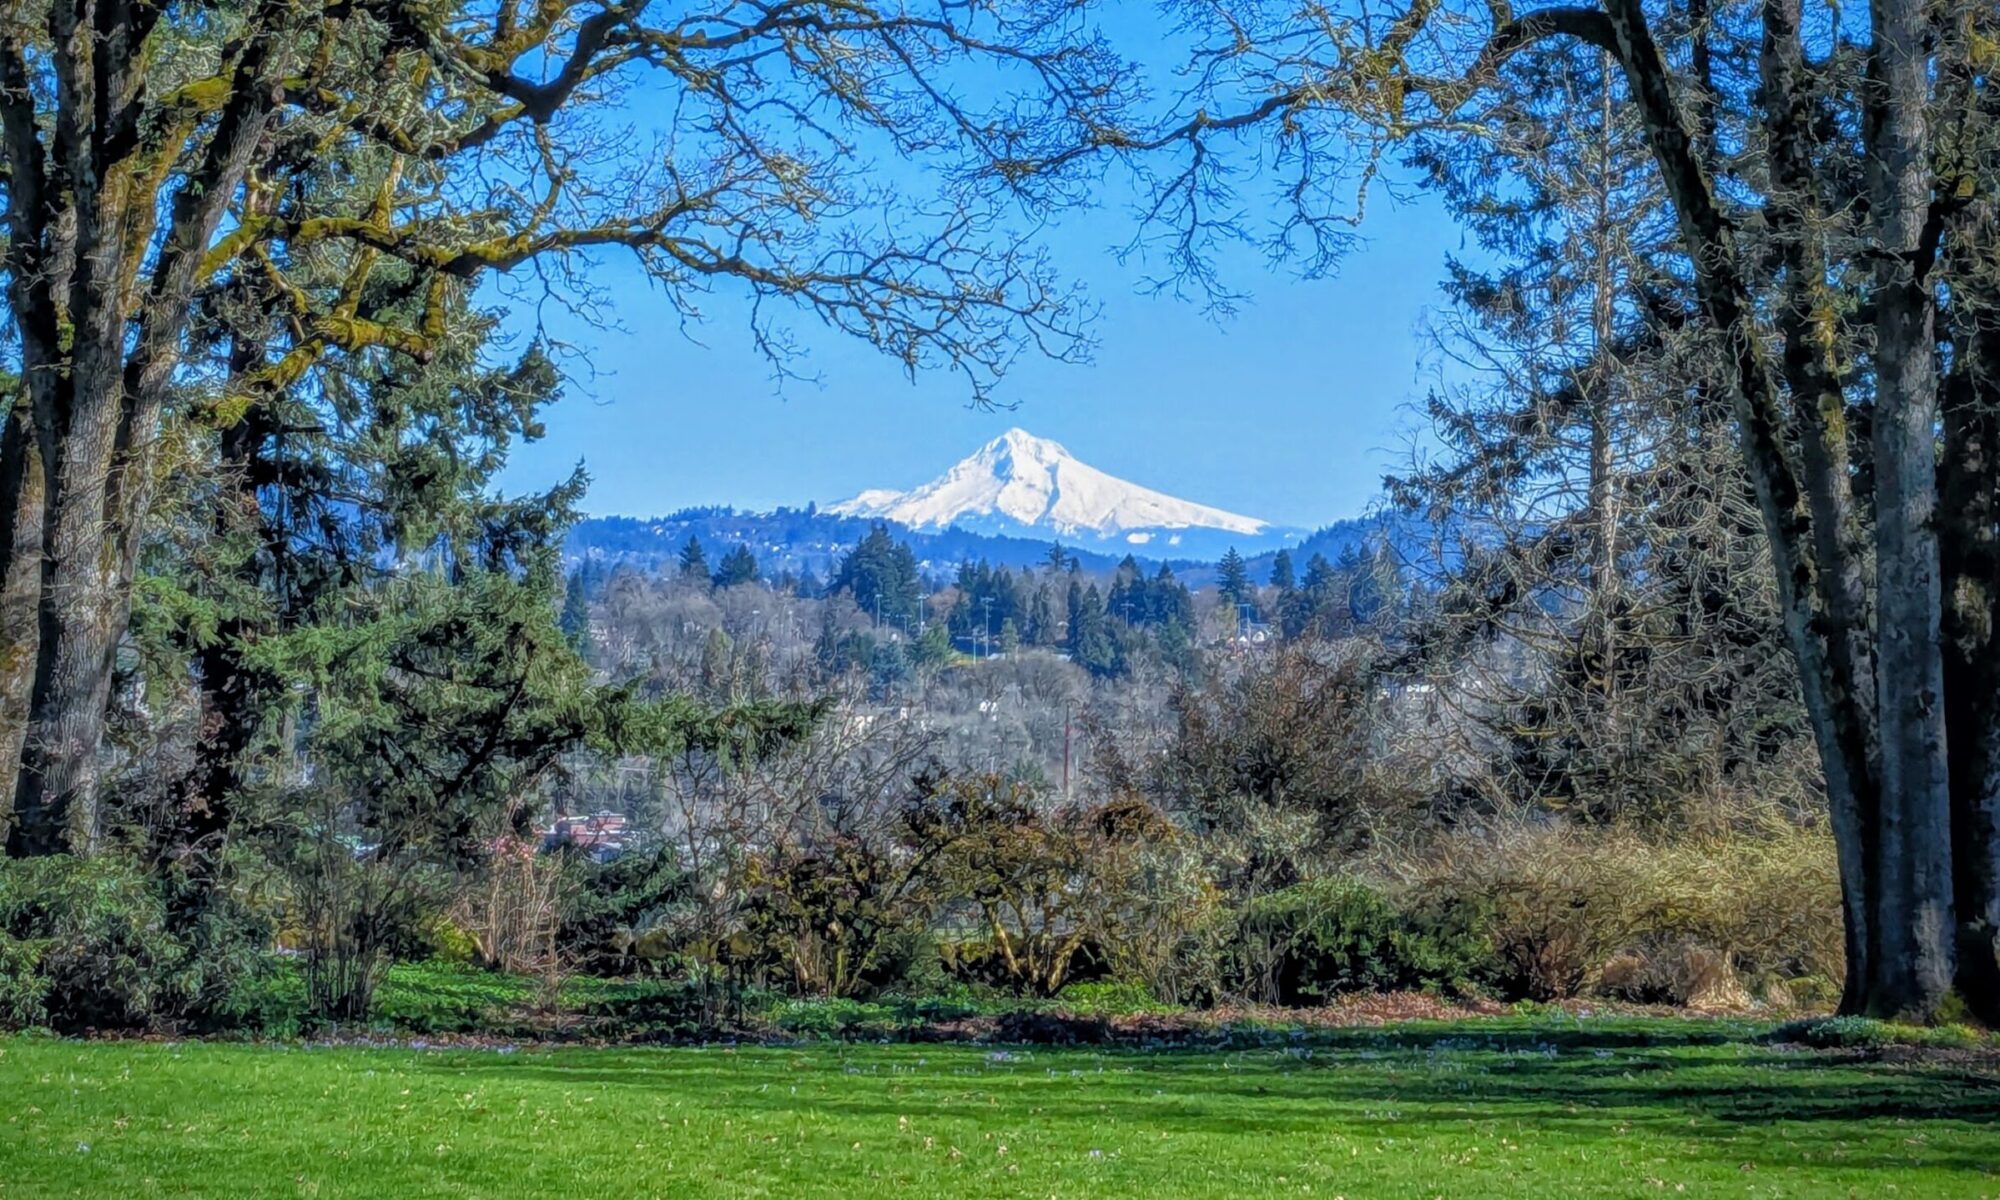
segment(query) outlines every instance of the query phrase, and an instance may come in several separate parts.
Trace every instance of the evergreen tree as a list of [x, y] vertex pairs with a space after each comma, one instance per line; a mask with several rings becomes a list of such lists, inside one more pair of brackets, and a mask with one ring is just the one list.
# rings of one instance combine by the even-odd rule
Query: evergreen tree
[[679, 553], [679, 566], [681, 578], [708, 581], [710, 574], [704, 549], [698, 537], [691, 534], [688, 540]]
[[735, 667], [734, 642], [722, 628], [711, 628], [704, 643], [701, 661], [701, 686], [708, 696], [718, 698], [732, 698], [737, 680]]
[[1161, 660], [1169, 666], [1183, 672], [1192, 670], [1196, 662], [1194, 643], [1187, 626], [1178, 619], [1169, 619], [1161, 626], [1155, 642]]
[[1140, 573], [1136, 560], [1128, 558], [1114, 577], [1114, 582], [1106, 602], [1107, 612], [1124, 623], [1136, 627], [1158, 626], [1170, 620], [1178, 620], [1190, 628], [1193, 623], [1193, 598], [1186, 588], [1180, 584], [1169, 565], [1163, 563], [1151, 579]]
[[1349, 578], [1348, 589], [1348, 614], [1354, 626], [1366, 626], [1394, 611], [1394, 607], [1402, 601], [1404, 589], [1400, 564], [1392, 550], [1386, 544], [1360, 558]]
[[1084, 625], [1083, 612], [1085, 593], [1084, 584], [1080, 578], [1072, 576], [1067, 590], [1066, 611], [1066, 627], [1063, 647], [1075, 661]]
[[1163, 562], [1149, 586], [1148, 608], [1150, 621], [1161, 624], [1178, 623], [1184, 632], [1194, 626], [1194, 598], [1187, 588], [1179, 582], [1168, 565]]
[[953, 654], [949, 630], [944, 623], [934, 622], [926, 627], [923, 633], [912, 645], [912, 657], [916, 665], [930, 670], [946, 665], [951, 661]]
[[1286, 596], [1281, 615], [1281, 625], [1285, 637], [1328, 636], [1335, 631], [1328, 626], [1329, 617], [1338, 609], [1342, 616], [1346, 616], [1346, 590], [1341, 572], [1322, 554], [1316, 552], [1310, 558], [1300, 586]]
[[816, 663], [828, 675], [839, 676], [871, 667], [875, 657], [876, 639], [863, 631], [845, 629], [841, 610], [845, 604], [844, 600], [837, 606], [834, 602], [823, 605], [821, 613], [821, 625], [814, 649]]
[[948, 618], [954, 635], [964, 641], [988, 645], [1005, 623], [1012, 621], [1018, 633], [1022, 625], [1029, 620], [1030, 595], [1023, 580], [1017, 580], [1010, 569], [1002, 568], [996, 570], [983, 560], [961, 562], [955, 581], [957, 600]]
[[[422, 364], [398, 355], [353, 360], [335, 389], [301, 386], [251, 410], [217, 439], [218, 467], [197, 478], [218, 519], [198, 552], [152, 556], [133, 627], [143, 675], [180, 687], [192, 679], [201, 710], [189, 773], [121, 790], [122, 843], [151, 839], [176, 924], [209, 930], [228, 907], [227, 866], [253, 851], [290, 879], [300, 904], [327, 915], [313, 924], [305, 967], [308, 1000], [324, 1015], [363, 1019], [388, 933], [418, 905], [438, 902], [426, 884], [477, 870], [494, 837], [531, 818], [550, 764], [582, 743], [648, 753], [678, 746], [702, 718], [682, 701], [640, 704], [624, 688], [595, 688], [577, 651], [603, 571], [588, 558], [564, 580], [559, 552], [583, 485], [580, 475], [547, 492], [508, 499], [491, 488], [513, 442], [537, 435], [539, 409], [557, 396], [558, 374], [538, 346], [513, 361], [483, 362], [493, 321], [465, 305], [447, 310], [450, 351]], [[144, 814], [124, 807], [150, 795], [160, 804]], [[374, 847], [358, 859], [345, 832]]]
[[[191, 917], [202, 911], [254, 780], [275, 761], [297, 761], [301, 746], [286, 739], [274, 713], [314, 690], [276, 665], [278, 647], [388, 617], [393, 604], [449, 605], [452, 593], [387, 587], [381, 565], [394, 561], [458, 587], [495, 571], [522, 580], [533, 571], [546, 625], [561, 639], [558, 610], [568, 604], [557, 554], [584, 482], [580, 474], [547, 493], [510, 499], [493, 496], [491, 485], [513, 443], [538, 435], [540, 409], [558, 395], [559, 376], [539, 345], [509, 363], [483, 361], [495, 321], [459, 300], [441, 312], [447, 342], [427, 364], [396, 356], [364, 356], [347, 363], [337, 387], [297, 385], [252, 408], [215, 436], [213, 469], [183, 476], [173, 502], [212, 514], [201, 545], [151, 555], [132, 620], [143, 675], [156, 680], [193, 680], [199, 712], [190, 770], [181, 778], [148, 782], [177, 790], [158, 812], [136, 822], [187, 885], [180, 898]], [[232, 362], [263, 347], [273, 316], [257, 304], [223, 306], [205, 335], [224, 345]], [[579, 568], [579, 603], [587, 597], [591, 574]], [[587, 630], [588, 608], [570, 618]]]
[[870, 678], [875, 698], [885, 702], [893, 698], [895, 686], [910, 678], [910, 664], [901, 644], [890, 639], [874, 643], [869, 661]]
[[1292, 557], [1289, 550], [1280, 548], [1276, 553], [1273, 559], [1269, 580], [1270, 585], [1282, 594], [1294, 590], [1297, 584]]
[[564, 602], [558, 624], [565, 636], [580, 654], [587, 654], [590, 647], [591, 630], [586, 567], [581, 565], [567, 577]]
[[1050, 588], [1045, 582], [1035, 587], [1030, 605], [1025, 636], [1030, 645], [1047, 646], [1055, 644], [1058, 637], [1058, 621]]
[[1094, 583], [1086, 587], [1073, 580], [1070, 591], [1070, 618], [1068, 648], [1072, 660], [1094, 675], [1109, 676], [1117, 674], [1119, 669], [1119, 656], [1102, 597]]
[[1240, 606], [1255, 602], [1254, 589], [1250, 581], [1245, 560], [1232, 545], [1218, 564], [1217, 589], [1224, 601], [1233, 606]]
[[713, 579], [715, 586], [724, 588], [757, 582], [760, 578], [760, 570], [757, 560], [747, 545], [738, 543], [724, 558]]
[[921, 608], [923, 585], [915, 557], [907, 545], [896, 541], [885, 524], [878, 523], [841, 562], [829, 587], [834, 591], [847, 593], [862, 612], [885, 625], [914, 624]]

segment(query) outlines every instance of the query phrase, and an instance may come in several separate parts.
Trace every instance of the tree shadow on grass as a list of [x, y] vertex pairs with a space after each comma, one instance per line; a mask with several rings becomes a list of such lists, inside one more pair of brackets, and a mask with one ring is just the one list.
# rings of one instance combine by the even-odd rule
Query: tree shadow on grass
[[795, 1049], [617, 1051], [557, 1062], [546, 1056], [433, 1064], [439, 1069], [512, 1079], [665, 1091], [684, 1096], [726, 1097], [729, 1106], [788, 1111], [801, 1103], [780, 1082], [810, 1086], [812, 1107], [861, 1118], [905, 1112], [915, 1102], [1029, 1087], [1035, 1109], [1051, 1119], [1113, 1117], [1202, 1129], [1309, 1128], [1333, 1115], [1352, 1127], [1407, 1128], [1410, 1121], [1518, 1121], [1596, 1127], [1619, 1121], [1680, 1130], [1776, 1125], [1824, 1125], [1838, 1138], [1847, 1130], [1938, 1124], [1983, 1127], [1990, 1161], [2000, 1161], [2000, 1074], [1953, 1066], [1872, 1064], [1771, 1048], [1716, 1030], [1676, 1029], [1645, 1038], [1636, 1030], [1360, 1031], [1305, 1047], [1264, 1050], [977, 1050], [968, 1048], [811, 1046]]
[[1159, 1135], [1235, 1138], [1249, 1145], [1280, 1137], [1323, 1143], [1331, 1135], [1390, 1149], [1512, 1140], [1619, 1155], [1803, 1173], [1928, 1170], [1988, 1178], [2000, 1159], [2000, 1079], [1974, 1072], [1833, 1062], [1811, 1053], [1679, 1047], [1600, 1059], [1601, 1048], [1549, 1055], [1463, 1050], [1434, 1039], [1423, 1050], [1319, 1052], [1308, 1058], [1283, 1052], [1039, 1051], [997, 1061], [965, 1050], [826, 1046], [803, 1049], [632, 1051], [567, 1060], [555, 1056], [429, 1064], [429, 1069], [472, 1072], [488, 1083], [535, 1081], [568, 1089], [598, 1087], [693, 1100], [713, 1115], [772, 1125], [809, 1110], [835, 1130], [878, 1130], [906, 1119], [942, 1129], [955, 1125], [1000, 1132], [1125, 1129], [1150, 1146]]

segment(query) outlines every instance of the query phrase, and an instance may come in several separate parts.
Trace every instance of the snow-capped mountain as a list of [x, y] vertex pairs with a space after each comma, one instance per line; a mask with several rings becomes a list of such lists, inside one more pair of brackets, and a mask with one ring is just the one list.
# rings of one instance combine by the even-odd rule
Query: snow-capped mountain
[[1283, 534], [1265, 521], [1180, 499], [1118, 478], [1083, 463], [1061, 445], [1015, 428], [996, 438], [934, 480], [908, 491], [871, 489], [825, 509], [834, 515], [886, 520], [917, 530], [955, 527], [978, 531], [1121, 543], [1157, 554], [1181, 555], [1223, 537], [1251, 546]]

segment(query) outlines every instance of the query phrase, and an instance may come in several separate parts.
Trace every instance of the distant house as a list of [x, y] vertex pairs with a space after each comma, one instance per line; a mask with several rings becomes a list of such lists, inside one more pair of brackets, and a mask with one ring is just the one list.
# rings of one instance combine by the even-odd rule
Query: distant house
[[621, 856], [627, 848], [628, 832], [628, 818], [624, 813], [603, 811], [587, 816], [559, 816], [550, 828], [542, 831], [543, 852], [552, 852], [565, 846], [577, 848], [596, 862], [609, 862]]

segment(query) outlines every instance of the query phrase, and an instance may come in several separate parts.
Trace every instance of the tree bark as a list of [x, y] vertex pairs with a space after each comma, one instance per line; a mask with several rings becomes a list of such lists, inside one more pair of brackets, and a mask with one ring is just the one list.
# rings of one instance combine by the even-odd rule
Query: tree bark
[[2000, 594], [2000, 544], [1996, 544], [1996, 433], [2000, 433], [2000, 379], [1991, 374], [2000, 364], [2000, 311], [1976, 295], [1953, 297], [1953, 369], [1947, 380], [1943, 412], [1944, 439], [1951, 450], [1940, 462], [1941, 564], [1946, 602], [1944, 677], [1948, 744], [1951, 748], [1952, 870], [1956, 916], [1957, 988], [1977, 1017], [1990, 1024], [2000, 1023], [2000, 876], [2000, 693], [1993, 684], [2000, 675], [2000, 638], [1995, 638], [1994, 609]]
[[1882, 790], [1879, 829], [1877, 938], [1869, 1011], [1874, 1015], [1927, 1021], [1938, 1012], [1954, 984], [1955, 932], [1944, 705], [1941, 573], [1937, 528], [1936, 432], [1939, 416], [1934, 314], [1923, 235], [1930, 211], [1928, 24], [1922, 0], [1876, 0], [1871, 6], [1873, 41], [1865, 90], [1864, 129], [1868, 150], [1875, 271], [1875, 515], [1878, 720], [1882, 750]]
[[12, 803], [27, 726], [39, 637], [37, 612], [41, 566], [42, 510], [45, 498], [39, 451], [35, 441], [28, 398], [18, 395], [0, 433], [0, 802], [5, 804], [0, 827], [12, 828]]
[[1780, 365], [1790, 398], [1798, 440], [1800, 472], [1810, 519], [1814, 579], [1831, 693], [1843, 698], [1841, 728], [1821, 740], [1823, 755], [1830, 744], [1847, 759], [1841, 772], [1850, 780], [1851, 798], [1834, 800], [1831, 816], [1840, 849], [1846, 954], [1843, 1011], [1859, 1012], [1867, 1008], [1874, 951], [1875, 826], [1879, 818], [1880, 749], [1875, 734], [1875, 669], [1863, 553], [1853, 495], [1847, 440], [1847, 401], [1837, 368], [1836, 336], [1827, 295], [1828, 262], [1820, 227], [1823, 206], [1808, 144], [1810, 122], [1798, 0], [1767, 0], [1762, 10], [1763, 38], [1759, 60], [1765, 128], [1771, 164], [1771, 194], [1767, 209], [1781, 275], [1776, 322], [1784, 343]]
[[[1862, 625], [1844, 618], [1858, 566], [1835, 521], [1815, 520], [1822, 511], [1837, 517], [1845, 473], [1834, 460], [1807, 464], [1804, 482], [1792, 469], [1779, 385], [1735, 245], [1674, 102], [1669, 71], [1645, 21], [1641, 0], [1605, 0], [1611, 32], [1677, 215], [1704, 316], [1721, 337], [1729, 361], [1745, 458], [1773, 552], [1781, 604], [1826, 777], [1832, 823], [1840, 854], [1850, 962], [1843, 1009], [1924, 1021], [1937, 1015], [1952, 985], [1955, 937], [1943, 684], [1939, 546], [1936, 528], [1936, 368], [1923, 238], [1929, 207], [1926, 29], [1918, 0], [1890, 0], [1875, 7], [1869, 123], [1873, 221], [1877, 244], [1876, 619], [1872, 697], [1867, 688]], [[1832, 453], [1838, 426], [1828, 419], [1818, 449]]]
[[2000, 144], [2000, 87], [1982, 61], [1977, 41], [2000, 34], [2000, 13], [1968, 0], [1947, 6], [1940, 15], [1936, 80], [1940, 184], [1942, 249], [1941, 333], [1951, 349], [1941, 408], [1945, 451], [1939, 460], [1940, 544], [1945, 631], [1945, 706], [1950, 757], [1952, 871], [1956, 917], [1957, 989], [1975, 1016], [2000, 1026], [2000, 687], [2000, 499], [2000, 202], [1990, 190], [1990, 176], [1963, 190], [1954, 175], [1979, 171]]
[[17, 855], [88, 851], [95, 837], [97, 771], [118, 624], [116, 574], [106, 503], [122, 403], [127, 304], [123, 262], [131, 176], [100, 159], [94, 108], [110, 100], [94, 93], [91, 40], [81, 7], [59, 2], [51, 9], [50, 30], [56, 53], [58, 101], [50, 171], [66, 183], [76, 221], [75, 252], [65, 301], [70, 347], [59, 405], [48, 417], [56, 451], [49, 459], [37, 662], [9, 847]]
[[[16, 856], [89, 851], [95, 838], [99, 758], [117, 637], [123, 628], [114, 545], [107, 540], [104, 498], [117, 422], [115, 391], [80, 404], [51, 483], [43, 547], [38, 655], [9, 848]], [[93, 379], [89, 371], [78, 371], [79, 382]]]
[[[47, 482], [36, 667], [8, 847], [17, 856], [90, 851], [95, 837], [101, 748], [117, 643], [126, 628], [140, 538], [150, 505], [157, 428], [202, 258], [263, 137], [278, 98], [266, 79], [287, 40], [275, 4], [258, 4], [231, 70], [228, 98], [195, 165], [166, 208], [170, 223], [144, 283], [128, 247], [149, 241], [160, 213], [137, 132], [122, 125], [144, 87], [142, 46], [158, 8], [104, 10], [60, 0], [51, 9], [57, 100], [46, 165], [49, 195], [71, 198], [74, 254], [62, 303], [69, 325], [68, 354], [48, 359], [55, 387], [40, 398], [35, 417]], [[32, 109], [9, 101], [3, 111], [10, 150], [31, 141]], [[19, 68], [8, 47], [0, 43], [0, 91]], [[107, 27], [93, 33], [86, 16]]]

